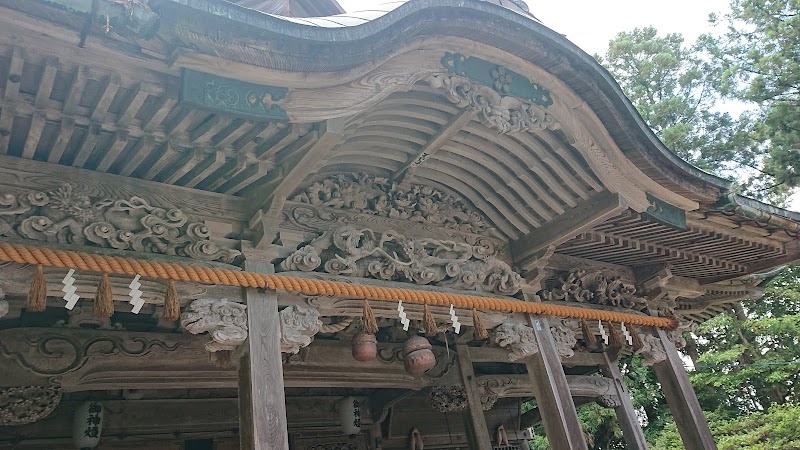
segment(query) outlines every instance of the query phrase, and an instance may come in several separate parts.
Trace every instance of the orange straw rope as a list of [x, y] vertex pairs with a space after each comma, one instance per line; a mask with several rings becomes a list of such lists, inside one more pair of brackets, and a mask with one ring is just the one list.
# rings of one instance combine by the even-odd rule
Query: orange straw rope
[[63, 250], [50, 249], [5, 242], [0, 242], [0, 261], [64, 268], [74, 268], [79, 270], [131, 276], [138, 274], [146, 277], [179, 281], [290, 291], [311, 295], [337, 295], [360, 299], [369, 299], [385, 301], [403, 301], [409, 303], [440, 305], [453, 305], [461, 308], [562, 316], [605, 321], [623, 322], [637, 325], [664, 328], [673, 328], [677, 325], [673, 319], [569, 306], [520, 301], [512, 299], [388, 287], [379, 287], [298, 277], [203, 267]]

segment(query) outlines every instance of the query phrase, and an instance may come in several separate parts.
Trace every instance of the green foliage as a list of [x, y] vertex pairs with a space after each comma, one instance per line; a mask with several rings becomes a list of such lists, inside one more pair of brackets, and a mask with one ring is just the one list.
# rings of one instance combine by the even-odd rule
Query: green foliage
[[[758, 412], [731, 418], [723, 418], [713, 414], [709, 414], [710, 427], [718, 446], [719, 450], [737, 450], [741, 449], [756, 450], [800, 450], [800, 432], [796, 429], [800, 421], [800, 405], [788, 404], [771, 406], [767, 412]], [[670, 422], [659, 436], [651, 444], [651, 450], [685, 450], [674, 422]]]
[[[684, 159], [705, 170], [732, 178], [741, 173], [753, 173], [751, 168], [759, 166], [758, 155], [748, 150], [753, 127], [746, 116], [736, 120], [728, 114], [714, 110], [720, 98], [717, 86], [720, 78], [717, 66], [708, 63], [700, 46], [686, 46], [682, 35], [676, 33], [659, 36], [656, 28], [648, 27], [620, 33], [609, 43], [609, 48], [604, 57], [598, 57], [619, 83], [638, 111], [668, 148]], [[757, 184], [757, 177], [739, 177], [748, 188]]]

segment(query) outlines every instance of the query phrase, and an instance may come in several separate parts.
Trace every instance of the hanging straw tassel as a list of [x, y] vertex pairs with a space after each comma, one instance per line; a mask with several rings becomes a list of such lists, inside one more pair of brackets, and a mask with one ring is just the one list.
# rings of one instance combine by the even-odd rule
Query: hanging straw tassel
[[435, 320], [431, 312], [427, 303], [424, 306], [424, 316], [423, 318], [425, 330], [425, 335], [429, 337], [437, 336], [438, 332]]
[[47, 290], [46, 283], [44, 278], [43, 267], [42, 265], [37, 265], [36, 273], [32, 281], [27, 301], [27, 310], [33, 312], [42, 312], [46, 310]]
[[108, 275], [105, 271], [102, 275], [101, 280], [98, 286], [95, 298], [93, 314], [95, 318], [102, 318], [109, 317], [114, 313], [113, 295]]
[[378, 327], [376, 319], [373, 311], [367, 299], [363, 299], [363, 318], [364, 332], [373, 335], [377, 333]]
[[174, 281], [170, 280], [165, 294], [163, 308], [163, 319], [169, 321], [177, 321], [180, 317], [180, 306], [178, 294], [175, 285]]
[[644, 344], [639, 334], [639, 329], [633, 325], [629, 325], [630, 330], [629, 331], [631, 335], [632, 339], [632, 348], [634, 352], [638, 352], [644, 348]]
[[613, 323], [609, 322], [608, 324], [609, 328], [609, 343], [612, 348], [616, 348], [618, 349], [624, 347], [624, 339], [621, 334], [619, 330], [615, 327]]
[[597, 344], [596, 338], [594, 334], [589, 327], [589, 326], [585, 319], [581, 319], [581, 329], [585, 346], [588, 348], [595, 348]]
[[475, 340], [484, 340], [488, 338], [488, 332], [484, 325], [480, 316], [476, 309], [472, 308], [473, 328], [473, 336]]

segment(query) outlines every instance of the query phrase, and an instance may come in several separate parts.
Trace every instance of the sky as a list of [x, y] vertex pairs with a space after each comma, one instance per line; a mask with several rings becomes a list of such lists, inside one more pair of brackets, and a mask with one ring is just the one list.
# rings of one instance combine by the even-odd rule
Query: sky
[[[607, 0], [603, 1], [581, 0], [562, 0], [556, 1], [526, 0], [532, 14], [551, 29], [564, 35], [579, 47], [591, 55], [605, 53], [609, 42], [617, 33], [639, 27], [654, 26], [661, 34], [672, 33], [682, 33], [687, 43], [693, 43], [699, 35], [711, 31], [711, 26], [708, 22], [709, 13], [723, 14], [728, 11], [729, 0], [673, 0], [668, 2], [648, 0]], [[387, 0], [338, 0], [341, 6], [349, 12], [368, 9]], [[734, 102], [721, 105], [721, 109], [725, 109], [735, 116], [742, 112], [743, 106]], [[787, 203], [788, 208], [795, 211], [800, 211], [800, 191], [791, 197]]]
[[[565, 0], [555, 1], [527, 0], [531, 13], [550, 28], [562, 34], [589, 54], [604, 53], [610, 40], [620, 31], [628, 31], [636, 27], [655, 26], [661, 33], [674, 32], [684, 33], [688, 41], [692, 41], [699, 35], [709, 30], [708, 17], [711, 12], [722, 12], [727, 11], [729, 0], [674, 0], [670, 1], [614, 0], [599, 1], [585, 0]], [[367, 9], [374, 5], [384, 2], [381, 0], [338, 0], [341, 6], [349, 12]]]

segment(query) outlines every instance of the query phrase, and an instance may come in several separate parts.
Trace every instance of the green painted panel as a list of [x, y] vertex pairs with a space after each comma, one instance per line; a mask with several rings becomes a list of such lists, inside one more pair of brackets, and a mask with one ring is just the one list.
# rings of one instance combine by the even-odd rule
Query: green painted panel
[[550, 92], [522, 75], [501, 66], [476, 57], [467, 57], [459, 53], [446, 52], [441, 61], [445, 68], [451, 73], [468, 78], [474, 81], [492, 88], [500, 94], [513, 96], [525, 99], [544, 107], [548, 107], [554, 103]]
[[285, 97], [288, 92], [287, 88], [262, 85], [255, 84], [196, 71], [184, 68], [182, 75], [182, 82], [180, 99], [181, 103], [214, 111], [255, 119], [287, 121], [288, 117], [285, 111], [276, 103]]
[[687, 229], [686, 215], [684, 210], [657, 198], [648, 193], [647, 194], [647, 198], [651, 205], [643, 214], [659, 222], [672, 227], [684, 230]]

